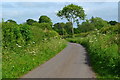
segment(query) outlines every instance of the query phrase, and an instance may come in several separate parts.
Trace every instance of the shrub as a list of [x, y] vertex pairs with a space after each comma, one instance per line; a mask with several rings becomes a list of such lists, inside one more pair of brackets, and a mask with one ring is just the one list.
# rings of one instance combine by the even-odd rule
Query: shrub
[[33, 23], [32, 26], [36, 26], [39, 27], [44, 30], [51, 30], [52, 28], [51, 24], [49, 23]]

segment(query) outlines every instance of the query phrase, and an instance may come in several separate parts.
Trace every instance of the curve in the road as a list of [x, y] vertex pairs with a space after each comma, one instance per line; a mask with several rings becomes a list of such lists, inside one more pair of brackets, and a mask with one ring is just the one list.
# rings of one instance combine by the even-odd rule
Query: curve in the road
[[67, 47], [57, 55], [50, 60], [48, 61], [44, 64], [31, 71], [27, 74], [22, 77], [23, 78], [95, 78], [95, 73], [94, 73], [89, 65], [89, 61], [88, 60], [86, 51], [84, 47], [79, 44], [73, 43], [69, 43]]

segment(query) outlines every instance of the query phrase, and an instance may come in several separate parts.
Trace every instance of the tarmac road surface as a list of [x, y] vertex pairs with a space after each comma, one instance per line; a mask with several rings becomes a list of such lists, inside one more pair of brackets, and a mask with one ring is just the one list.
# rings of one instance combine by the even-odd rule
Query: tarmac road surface
[[54, 57], [45, 63], [34, 69], [25, 75], [21, 77], [23, 78], [95, 78], [95, 74], [92, 70], [89, 64], [89, 60], [85, 49], [82, 45], [74, 43], [68, 43], [68, 46], [58, 54]]

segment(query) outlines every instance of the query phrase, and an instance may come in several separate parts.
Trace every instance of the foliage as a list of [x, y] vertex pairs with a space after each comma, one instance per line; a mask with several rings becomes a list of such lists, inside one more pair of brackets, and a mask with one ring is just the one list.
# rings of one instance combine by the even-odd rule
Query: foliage
[[108, 23], [111, 25], [115, 25], [119, 22], [113, 21], [109, 21]]
[[33, 40], [32, 39], [32, 35], [31, 37], [32, 34], [30, 28], [32, 26], [30, 26], [26, 24], [22, 24], [18, 26], [20, 26], [20, 31], [22, 35], [24, 40], [26, 43], [26, 44], [30, 42], [29, 41]]
[[61, 39], [57, 32], [51, 29], [50, 23], [34, 23], [31, 25], [25, 24], [27, 23], [23, 24], [17, 25], [19, 24], [9, 23], [3, 22], [2, 25], [2, 37], [3, 35], [2, 42], [3, 47], [2, 50], [2, 77], [5, 78], [18, 78], [20, 77], [37, 66], [40, 66], [38, 65], [42, 64], [54, 56], [65, 47], [67, 43], [66, 42], [65, 40]]
[[78, 37], [85, 37], [91, 33], [92, 32], [87, 32], [85, 33], [76, 34], [73, 36]]
[[100, 29], [100, 33], [105, 33], [103, 34], [110, 33], [116, 33], [116, 35], [119, 31], [119, 28], [117, 27], [119, 27], [117, 23], [115, 26], [104, 27]]
[[22, 76], [30, 71], [34, 68], [40, 65], [41, 64], [45, 63], [47, 61], [51, 58], [55, 56], [58, 53], [66, 46], [66, 42], [65, 40], [57, 39], [51, 39], [49, 40], [43, 40], [38, 42], [40, 43], [34, 43], [34, 41], [32, 45], [31, 43], [28, 47], [20, 48], [16, 48], [16, 52], [12, 50], [3, 49], [3, 54], [2, 58], [3, 56], [2, 67], [3, 65], [2, 70], [2, 77], [5, 78], [18, 78]]
[[88, 21], [87, 19], [86, 22], [82, 22], [82, 24], [80, 25], [78, 25], [78, 29], [80, 32], [84, 32], [93, 31], [95, 29], [94, 24], [90, 23], [89, 19]]
[[[73, 25], [76, 21], [77, 25], [79, 22], [79, 20], [84, 20], [85, 16], [86, 16], [82, 7], [77, 5], [71, 4], [66, 6], [62, 9], [63, 10], [58, 11], [57, 16], [61, 17], [61, 19], [66, 18], [70, 23], [71, 21]], [[74, 34], [74, 30], [72, 26], [72, 34]]]
[[67, 34], [72, 35], [72, 26], [73, 28], [72, 22], [66, 22], [65, 27], [64, 27], [67, 33]]
[[67, 34], [72, 35], [72, 30], [71, 32], [72, 27], [72, 23], [70, 22], [62, 23], [64, 22], [60, 23], [57, 23], [52, 26], [54, 26], [53, 29], [59, 33], [61, 35], [69, 35]]
[[[97, 74], [99, 78], [100, 77], [115, 78], [120, 77], [120, 72], [119, 74], [120, 70], [119, 68], [120, 66], [120, 55], [118, 51], [119, 47], [118, 46], [119, 42], [118, 39], [119, 41], [118, 35], [116, 30], [118, 29], [118, 26], [114, 26], [114, 27], [112, 26], [110, 30], [109, 29], [105, 29], [106, 31], [107, 32], [108, 30], [108, 33], [106, 33], [100, 32], [104, 30], [103, 29], [99, 30], [97, 30], [88, 34], [86, 35], [88, 36], [82, 37], [71, 38], [67, 39], [67, 40], [71, 42], [79, 43], [85, 46], [86, 47], [89, 54], [91, 63], [93, 68]], [[105, 28], [109, 28], [111, 27], [103, 27]]]
[[63, 23], [58, 23], [54, 24], [54, 25], [53, 29], [59, 33], [59, 35], [65, 35], [66, 34], [65, 25], [67, 24]]
[[26, 23], [29, 25], [33, 25], [31, 24], [38, 22], [32, 19], [28, 19], [27, 21], [26, 19]]
[[[23, 24], [19, 25], [11, 23], [2, 23], [2, 36], [3, 34], [2, 38], [3, 36], [2, 41], [4, 49], [5, 48], [9, 47], [7, 48], [11, 48], [14, 49], [14, 46], [20, 45], [23, 46], [27, 45], [31, 39], [31, 35], [29, 26], [27, 25], [21, 25]], [[12, 46], [11, 44], [12, 42]]]
[[96, 18], [92, 17], [90, 20], [90, 21], [94, 26], [95, 28], [100, 29], [103, 27], [106, 27], [110, 25], [107, 23], [108, 22], [99, 17], [94, 17]]
[[80, 30], [78, 28], [74, 28], [74, 33], [76, 34], [80, 33]]
[[40, 16], [39, 21], [39, 23], [49, 23], [52, 27], [52, 22], [50, 18], [44, 15], [42, 16]]
[[36, 26], [44, 30], [51, 30], [52, 28], [52, 26], [48, 23], [33, 23], [32, 26]]
[[2, 23], [0, 23], [0, 79], [2, 79]]
[[16, 21], [15, 21], [11, 19], [10, 19], [5, 22], [10, 23], [15, 23], [16, 25]]

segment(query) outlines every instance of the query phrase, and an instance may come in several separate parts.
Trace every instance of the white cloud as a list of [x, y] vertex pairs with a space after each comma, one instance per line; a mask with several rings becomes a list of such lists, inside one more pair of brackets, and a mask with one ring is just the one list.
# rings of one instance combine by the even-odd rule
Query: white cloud
[[109, 2], [105, 3], [107, 2], [93, 2], [95, 3], [90, 2], [86, 3], [87, 2], [80, 3], [82, 2], [70, 2], [70, 3], [66, 2], [61, 3], [57, 2], [50, 2], [52, 3], [46, 2], [42, 2], [44, 3], [40, 2], [36, 3], [35, 1], [35, 3], [31, 2], [33, 3], [27, 2], [7, 2], [3, 3], [3, 19], [4, 17], [7, 21], [7, 19], [11, 19], [15, 20], [19, 23], [26, 22], [24, 21], [30, 18], [37, 20], [38, 20], [38, 18], [42, 15], [46, 15], [50, 17], [54, 23], [59, 22], [63, 22], [61, 21], [65, 22], [65, 20], [61, 20], [61, 19], [57, 17], [55, 13], [66, 5], [70, 4], [71, 3], [78, 5], [83, 7], [83, 9], [84, 9], [88, 19], [92, 16], [93, 16], [97, 17], [95, 16], [101, 17], [106, 20], [117, 20], [117, 6], [116, 4], [118, 3]]

